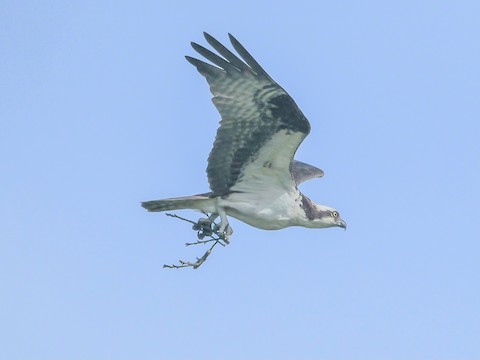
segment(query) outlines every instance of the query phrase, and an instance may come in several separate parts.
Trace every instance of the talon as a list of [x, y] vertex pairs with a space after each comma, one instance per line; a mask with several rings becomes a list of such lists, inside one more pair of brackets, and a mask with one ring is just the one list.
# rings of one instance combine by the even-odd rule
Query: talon
[[213, 233], [214, 232], [210, 229], [203, 229], [202, 234], [203, 232], [204, 236], [211, 236]]
[[225, 231], [225, 232], [227, 236], [227, 238], [231, 236], [233, 233], [233, 228], [229, 225], [227, 225], [227, 227]]
[[206, 218], [200, 218], [192, 227], [193, 230], [198, 231], [198, 235], [199, 239], [203, 239], [203, 237], [207, 236], [211, 236], [213, 233], [211, 226], [212, 228], [212, 222], [210, 219]]
[[229, 239], [233, 233], [233, 230], [228, 223], [224, 231], [220, 233], [220, 231], [219, 229], [215, 232], [219, 237], [221, 239], [227, 244], [229, 244]]
[[[218, 216], [218, 214], [212, 214], [207, 218], [201, 218], [196, 222], [183, 218], [174, 214], [166, 214], [169, 216], [177, 218], [188, 222], [192, 224], [192, 229], [197, 231], [198, 240], [194, 242], [184, 244], [187, 246], [214, 242], [207, 252], [200, 258], [197, 257], [195, 262], [179, 260], [179, 264], [163, 265], [164, 268], [168, 268], [175, 269], [189, 267], [196, 269], [203, 264], [211, 253], [214, 247], [218, 244], [224, 246], [229, 243], [228, 238], [232, 235], [233, 231], [228, 222], [224, 214], [222, 216], [222, 222], [217, 225], [214, 221]], [[205, 236], [209, 239], [204, 240]], [[204, 214], [208, 216], [205, 212]]]
[[198, 225], [203, 228], [205, 227], [210, 228], [212, 223], [212, 221], [207, 218], [200, 218], [197, 222]]

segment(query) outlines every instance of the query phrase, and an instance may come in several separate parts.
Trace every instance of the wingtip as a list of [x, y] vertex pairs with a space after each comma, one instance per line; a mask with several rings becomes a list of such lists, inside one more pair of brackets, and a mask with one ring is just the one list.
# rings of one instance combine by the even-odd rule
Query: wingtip
[[[213, 39], [214, 42], [216, 39], [211, 35], [208, 32], [204, 31], [203, 30], [203, 34], [206, 40], [210, 43]], [[227, 33], [229, 38], [231, 42], [238, 42], [238, 41], [230, 32], [228, 33]]]
[[206, 40], [208, 41], [210, 39], [214, 37], [212, 36], [208, 33], [205, 31], [203, 31], [203, 34]]
[[194, 58], [190, 56], [186, 55], [185, 58], [187, 61], [193, 65], [196, 65], [196, 62], [198, 62], [198, 59]]
[[193, 42], [190, 42], [191, 47], [195, 49], [196, 46], [199, 46], [199, 44], [196, 44], [198, 43], [191, 41]]
[[217, 46], [222, 46], [219, 41], [212, 36], [206, 32], [204, 32], [204, 36], [206, 40], [212, 47], [217, 48], [219, 47]]
[[238, 40], [230, 33], [228, 33], [229, 38], [232, 44], [234, 43], [238, 43]]
[[200, 50], [198, 49], [203, 49], [203, 47], [197, 43], [193, 42], [189, 43], [191, 44], [192, 48], [198, 52]]

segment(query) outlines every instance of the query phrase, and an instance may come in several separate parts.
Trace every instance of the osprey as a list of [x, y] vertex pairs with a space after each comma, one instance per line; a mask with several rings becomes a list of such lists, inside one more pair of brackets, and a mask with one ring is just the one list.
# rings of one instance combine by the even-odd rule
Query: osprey
[[209, 219], [200, 219], [194, 229], [208, 229], [216, 218], [220, 217], [220, 222], [213, 232], [226, 242], [232, 233], [227, 216], [231, 216], [256, 228], [274, 230], [292, 226], [301, 226], [309, 228], [346, 227], [346, 223], [341, 218], [338, 211], [328, 206], [316, 204], [298, 190], [298, 185], [307, 180], [322, 177], [324, 171], [293, 159], [298, 148], [310, 131], [310, 123], [287, 92], [272, 79], [250, 54], [233, 36], [229, 34], [230, 41], [241, 59], [210, 35], [204, 32], [205, 39], [219, 54], [192, 42], [192, 48], [214, 65], [186, 55], [187, 60], [206, 78], [213, 96], [212, 101], [221, 115], [221, 119], [212, 150], [208, 158], [207, 174], [211, 191], [203, 194], [143, 202], [142, 206], [149, 211], [154, 212], [182, 209], [195, 209], [209, 215]]

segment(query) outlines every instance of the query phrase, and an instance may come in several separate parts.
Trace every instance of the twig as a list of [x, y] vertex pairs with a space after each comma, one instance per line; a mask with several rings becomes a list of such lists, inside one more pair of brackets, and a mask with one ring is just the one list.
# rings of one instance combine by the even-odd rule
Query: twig
[[[184, 245], [189, 246], [203, 244], [214, 242], [212, 246], [208, 249], [202, 257], [196, 258], [197, 262], [194, 262], [179, 260], [180, 265], [171, 264], [173, 265], [164, 264], [163, 268], [172, 268], [176, 269], [188, 267], [192, 267], [196, 269], [203, 264], [211, 253], [214, 247], [218, 244], [222, 245], [223, 247], [229, 244], [229, 241], [225, 238], [225, 234], [219, 234], [219, 225], [210, 220], [211, 216], [207, 213], [203, 212], [208, 218], [208, 219], [200, 219], [196, 222], [179, 216], [175, 214], [166, 213], [167, 216], [179, 219], [193, 224], [192, 228], [197, 231], [198, 240]], [[210, 239], [203, 240], [206, 236]]]
[[174, 265], [176, 264], [169, 265], [165, 264], [164, 263], [163, 268], [173, 268], [177, 269], [187, 267], [193, 267], [193, 269], [196, 269], [203, 264], [211, 253], [213, 249], [219, 242], [218, 239], [210, 248], [210, 249], [206, 251], [204, 255], [200, 258], [196, 257], [197, 261], [193, 263], [188, 261], [179, 260], [180, 264], [181, 265]]
[[220, 243], [220, 245], [224, 246], [228, 245], [221, 242], [222, 240], [219, 238], [212, 237], [211, 239], [205, 240], [198, 240], [194, 242], [189, 243], [185, 243], [185, 246], [190, 246], [195, 245], [204, 244], [215, 241]]
[[197, 223], [191, 220], [187, 219], [186, 219], [175, 214], [167, 213], [166, 212], [166, 216], [167, 216], [179, 219], [190, 223], [196, 225], [194, 224], [198, 224]]

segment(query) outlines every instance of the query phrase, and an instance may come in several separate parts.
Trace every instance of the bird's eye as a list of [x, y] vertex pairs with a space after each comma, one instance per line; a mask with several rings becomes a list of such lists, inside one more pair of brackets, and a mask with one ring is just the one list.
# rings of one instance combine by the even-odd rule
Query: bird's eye
[[332, 213], [332, 217], [336, 219], [336, 217], [337, 219], [339, 215], [337, 211], [333, 211]]

